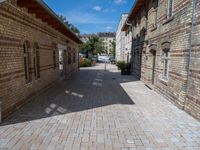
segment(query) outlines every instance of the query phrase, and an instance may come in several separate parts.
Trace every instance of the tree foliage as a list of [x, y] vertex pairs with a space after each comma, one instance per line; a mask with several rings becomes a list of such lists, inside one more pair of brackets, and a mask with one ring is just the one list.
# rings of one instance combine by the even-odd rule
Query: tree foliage
[[67, 18], [61, 15], [58, 15], [58, 16], [70, 29], [75, 33], [80, 34], [80, 33], [79, 29], [72, 24], [67, 21], [69, 20], [65, 19]]
[[94, 36], [91, 36], [87, 42], [82, 44], [81, 46], [80, 44], [80, 52], [85, 53], [86, 55], [90, 54], [95, 55], [99, 54], [104, 53], [104, 48], [103, 43], [97, 36], [93, 35]]
[[116, 42], [114, 41], [110, 44], [112, 44], [112, 48], [111, 53], [113, 56], [114, 58], [116, 55]]

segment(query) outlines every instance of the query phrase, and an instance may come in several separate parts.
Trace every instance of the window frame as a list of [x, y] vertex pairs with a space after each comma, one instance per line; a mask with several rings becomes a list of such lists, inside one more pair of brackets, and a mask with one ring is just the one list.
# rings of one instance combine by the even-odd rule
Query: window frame
[[40, 62], [39, 58], [40, 60], [39, 49], [38, 43], [34, 43], [33, 52], [33, 56], [34, 68], [34, 72], [35, 78], [36, 80], [40, 78]]
[[30, 81], [30, 71], [29, 67], [30, 63], [29, 65], [30, 59], [30, 52], [29, 48], [30, 50], [29, 42], [27, 41], [25, 41], [23, 45], [24, 55], [24, 70], [26, 83], [29, 83]]
[[[169, 18], [173, 17], [174, 13], [173, 15], [174, 7], [174, 0], [168, 0], [167, 3], [168, 3], [167, 6], [167, 18]], [[170, 5], [171, 3], [171, 7]]]
[[53, 49], [53, 65], [55, 70], [57, 68], [56, 57], [56, 51], [57, 50]]
[[68, 65], [72, 64], [71, 63], [71, 52], [68, 52]]
[[[73, 56], [73, 63], [76, 63], [76, 53], [74, 51]], [[75, 50], [75, 49], [74, 48], [74, 50]]]
[[[169, 49], [164, 49], [163, 52], [163, 58], [162, 56], [163, 62], [163, 70], [162, 79], [164, 79], [166, 81], [170, 80], [169, 79], [169, 62], [170, 58], [169, 53]], [[166, 64], [167, 61], [167, 66]]]

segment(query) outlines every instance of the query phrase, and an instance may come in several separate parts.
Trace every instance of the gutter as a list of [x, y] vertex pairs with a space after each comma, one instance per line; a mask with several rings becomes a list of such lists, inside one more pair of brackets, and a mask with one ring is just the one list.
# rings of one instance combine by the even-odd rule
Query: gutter
[[[195, 6], [196, 0], [192, 0], [192, 22], [191, 31], [189, 37], [189, 53], [188, 57], [187, 72], [187, 78], [186, 89], [186, 93], [187, 93], [189, 86], [190, 82], [189, 81], [190, 73], [190, 69], [191, 65], [190, 67], [191, 61], [191, 53], [192, 49], [193, 39], [194, 26], [195, 22], [194, 23], [195, 19], [194, 17], [195, 11]], [[183, 109], [185, 109], [185, 100], [184, 103]]]
[[[44, 1], [40, 0], [35, 0], [36, 2], [46, 9], [46, 11], [47, 11], [53, 16], [64, 26], [65, 26], [65, 28], [69, 30], [71, 34], [72, 34], [78, 39], [81, 44], [82, 42], [79, 38], [75, 33], [70, 30], [72, 29], [68, 29], [70, 28], [57, 16], [54, 12]], [[4, 1], [6, 0], [2, 0]]]
[[135, 0], [135, 2], [132, 8], [131, 9], [131, 10], [126, 20], [126, 24], [123, 25], [122, 29], [123, 30], [121, 31], [126, 30], [124, 29], [127, 24], [127, 23], [129, 20], [129, 18], [131, 14], [135, 8], [139, 0]]

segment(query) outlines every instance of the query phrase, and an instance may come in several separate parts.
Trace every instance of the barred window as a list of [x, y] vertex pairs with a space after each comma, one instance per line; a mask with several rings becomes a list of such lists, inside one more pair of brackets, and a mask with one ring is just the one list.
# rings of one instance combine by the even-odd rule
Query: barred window
[[168, 16], [169, 18], [173, 16], [173, 6], [174, 0], [168, 0]]
[[25, 74], [25, 78], [26, 82], [30, 82], [30, 69], [29, 68], [30, 62], [29, 58], [30, 60], [29, 46], [29, 45], [28, 41], [25, 41], [23, 45], [24, 53], [24, 67], [25, 71], [24, 69]]
[[37, 43], [34, 44], [33, 53], [33, 55], [34, 59], [33, 57], [34, 63], [34, 69], [35, 79], [39, 79], [40, 77], [40, 71], [39, 66], [40, 68], [40, 62], [39, 64], [40, 60], [39, 51], [39, 47]]
[[163, 79], [168, 80], [169, 66], [169, 50], [167, 49], [163, 51]]

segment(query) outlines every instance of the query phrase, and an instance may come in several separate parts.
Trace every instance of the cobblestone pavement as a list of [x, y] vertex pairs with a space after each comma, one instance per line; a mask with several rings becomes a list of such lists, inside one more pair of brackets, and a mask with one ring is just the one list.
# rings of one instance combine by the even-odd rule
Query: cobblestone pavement
[[60, 150], [64, 149], [69, 150], [126, 150], [151, 150], [156, 149], [161, 150], [186, 150], [200, 150], [200, 122], [196, 120], [184, 112], [180, 110], [160, 95], [149, 89], [140, 81], [135, 80], [132, 76], [121, 76], [114, 66], [107, 65], [108, 71], [104, 71], [104, 64], [88, 69], [83, 69], [79, 72], [74, 74], [68, 80], [60, 81], [55, 85], [26, 105], [7, 119], [0, 127], [0, 149], [18, 150], [31, 149], [45, 149]]

